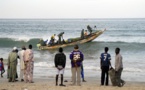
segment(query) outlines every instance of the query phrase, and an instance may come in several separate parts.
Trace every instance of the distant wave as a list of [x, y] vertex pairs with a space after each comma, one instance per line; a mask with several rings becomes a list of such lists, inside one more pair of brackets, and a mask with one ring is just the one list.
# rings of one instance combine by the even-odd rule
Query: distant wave
[[99, 37], [93, 41], [102, 42], [117, 42], [130, 43], [145, 43], [145, 37], [143, 36], [138, 36], [132, 37], [134, 36], [128, 37], [130, 36], [125, 37], [124, 35], [124, 37], [120, 36], [116, 36], [112, 37], [113, 36], [106, 36], [102, 37]]
[[126, 34], [123, 34], [119, 35], [110, 35], [108, 36], [115, 37], [122, 37], [120, 36], [125, 37], [140, 37], [138, 36], [143, 37], [145, 36], [145, 35], [132, 35]]
[[107, 31], [119, 31], [117, 32], [124, 31], [135, 32], [139, 32], [137, 31], [141, 32], [145, 32], [144, 28], [143, 30], [139, 30], [133, 29], [131, 31], [129, 27], [128, 29], [130, 30], [127, 30], [126, 28], [124, 29], [117, 30], [119, 29], [115, 30], [117, 29], [110, 29]]
[[[40, 38], [32, 38], [26, 37], [28, 38], [24, 37], [20, 37], [16, 38], [0, 38], [0, 43], [1, 41], [0, 46], [1, 47], [7, 47], [20, 46], [21, 47], [23, 45], [31, 44], [35, 46], [37, 46], [35, 45], [39, 42]], [[126, 37], [128, 38], [122, 37], [117, 37], [113, 36], [115, 37], [110, 36], [106, 36], [102, 37], [103, 36], [99, 37], [92, 41], [95, 42], [108, 42], [112, 43], [112, 42], [127, 43], [145, 43], [145, 37], [143, 36], [137, 37], [139, 36], [133, 37]]]
[[18, 46], [16, 47], [20, 46], [21, 47], [23, 45], [31, 44], [35, 46], [36, 46], [37, 42], [38, 44], [39, 39], [37, 38], [26, 39], [18, 38], [0, 38], [0, 43], [1, 41], [0, 46], [1, 47], [9, 47]]
[[121, 41], [94, 41], [97, 42], [101, 42], [114, 43], [140, 43], [145, 44], [145, 42], [133, 42]]
[[[41, 67], [54, 68], [54, 64], [45, 62], [37, 62], [39, 63], [35, 63], [36, 68], [37, 67]], [[125, 70], [123, 71], [128, 72], [145, 72], [141, 69], [137, 68], [132, 68], [134, 67], [130, 68], [127, 67], [123, 69]], [[99, 71], [100, 69], [100, 67], [95, 67], [97, 66], [88, 65], [90, 66], [84, 66], [84, 69], [87, 70], [94, 70], [97, 71], [95, 70]], [[68, 65], [66, 65], [66, 69], [70, 69], [71, 67]]]

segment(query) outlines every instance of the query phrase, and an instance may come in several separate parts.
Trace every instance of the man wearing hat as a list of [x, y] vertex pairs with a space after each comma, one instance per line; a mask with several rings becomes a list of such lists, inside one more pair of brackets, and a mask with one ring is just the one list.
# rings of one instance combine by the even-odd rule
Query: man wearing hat
[[17, 62], [17, 58], [18, 56], [16, 52], [17, 52], [17, 47], [14, 47], [12, 51], [12, 53], [11, 51], [8, 57], [8, 78], [9, 80], [7, 81], [11, 82], [15, 82], [16, 76], [16, 72]]

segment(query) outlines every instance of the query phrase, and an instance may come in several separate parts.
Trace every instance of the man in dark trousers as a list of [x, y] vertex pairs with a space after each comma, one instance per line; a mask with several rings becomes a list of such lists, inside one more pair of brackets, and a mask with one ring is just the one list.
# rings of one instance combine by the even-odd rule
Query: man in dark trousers
[[64, 70], [66, 63], [66, 56], [63, 52], [63, 47], [62, 49], [60, 46], [59, 51], [55, 56], [54, 62], [55, 64], [56, 69], [57, 67], [56, 81], [56, 87], [58, 84], [58, 79], [60, 73], [61, 76], [61, 84], [58, 85], [60, 86], [66, 86], [64, 85], [63, 84], [63, 78]]
[[115, 69], [116, 81], [118, 86], [121, 87], [125, 84], [125, 81], [121, 79], [121, 75], [123, 70], [123, 66], [122, 55], [120, 53], [120, 48], [116, 48], [115, 51], [116, 54], [115, 59]]
[[88, 24], [87, 28], [90, 33], [91, 35], [92, 33], [92, 29]]
[[[111, 61], [110, 63], [111, 57], [111, 56], [108, 52], [109, 48], [107, 47], [106, 46], [104, 50], [106, 51], [105, 52], [101, 54], [100, 60], [100, 64], [101, 70], [102, 71], [101, 74], [101, 86], [102, 84], [103, 86], [105, 81], [105, 85], [108, 86], [108, 82], [109, 78], [108, 77], [109, 66], [111, 66]], [[105, 80], [105, 74], [106, 76], [106, 83]]]
[[59, 37], [58, 42], [58, 44], [62, 44], [61, 37], [63, 41], [63, 36], [64, 32], [62, 32], [58, 34], [58, 39]]
[[84, 39], [84, 29], [82, 29], [81, 34], [81, 39]]
[[82, 61], [81, 68], [81, 72], [82, 82], [86, 82], [86, 80], [84, 78], [84, 72], [83, 63]]

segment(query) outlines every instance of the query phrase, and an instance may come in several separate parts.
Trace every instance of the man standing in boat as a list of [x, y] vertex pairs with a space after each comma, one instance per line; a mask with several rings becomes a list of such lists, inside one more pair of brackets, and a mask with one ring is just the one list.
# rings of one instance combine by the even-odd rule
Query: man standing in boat
[[62, 44], [61, 37], [63, 41], [63, 36], [64, 32], [62, 32], [59, 34], [58, 35], [59, 40], [58, 38], [58, 44]]
[[88, 34], [87, 30], [85, 30], [84, 33], [84, 38], [86, 38]]
[[92, 32], [92, 29], [88, 24], [87, 28], [91, 35]]
[[82, 29], [81, 34], [81, 39], [84, 39], [84, 29]]
[[56, 34], [55, 34], [51, 36], [51, 42], [53, 46], [54, 44], [55, 38]]

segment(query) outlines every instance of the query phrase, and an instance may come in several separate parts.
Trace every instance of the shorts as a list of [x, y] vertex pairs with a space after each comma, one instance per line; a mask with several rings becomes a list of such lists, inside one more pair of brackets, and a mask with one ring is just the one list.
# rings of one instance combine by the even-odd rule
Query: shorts
[[59, 75], [60, 74], [64, 74], [64, 68], [60, 70], [57, 69], [57, 74]]

